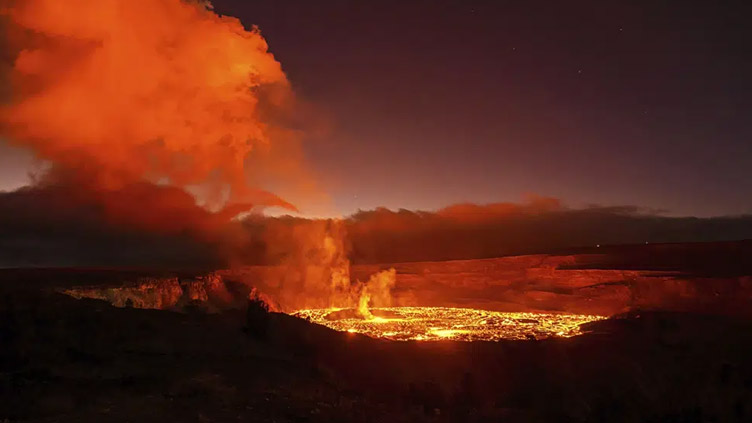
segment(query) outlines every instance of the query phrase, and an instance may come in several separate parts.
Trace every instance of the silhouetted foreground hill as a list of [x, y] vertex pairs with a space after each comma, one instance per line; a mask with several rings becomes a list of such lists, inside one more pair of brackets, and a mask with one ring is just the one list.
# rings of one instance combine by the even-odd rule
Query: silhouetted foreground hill
[[[501, 288], [527, 295], [535, 302], [574, 295], [597, 302], [621, 301], [620, 291], [631, 301], [644, 298], [650, 310], [636, 310], [588, 326], [585, 336], [538, 341], [464, 342], [389, 342], [331, 330], [287, 315], [273, 313], [265, 317], [239, 308], [208, 315], [192, 304], [169, 311], [115, 307], [104, 301], [79, 300], [57, 293], [57, 289], [81, 285], [117, 286], [143, 276], [208, 283], [195, 275], [165, 272], [65, 269], [4, 269], [0, 274], [0, 421], [58, 422], [143, 421], [229, 422], [234, 421], [286, 422], [493, 422], [705, 422], [748, 422], [752, 417], [752, 336], [749, 259], [749, 242], [595, 248], [598, 254], [574, 256], [524, 256], [493, 260], [411, 263], [396, 266], [407, 282], [426, 279], [428, 288], [443, 284], [451, 293], [474, 296], [479, 285], [490, 289], [482, 297], [506, 292], [495, 288], [496, 275]], [[663, 276], [644, 275], [630, 269], [649, 268]], [[262, 326], [266, 336], [248, 336]], [[357, 271], [370, 271], [368, 266], [359, 266]]]
[[39, 422], [162, 422], [166, 421], [207, 422], [255, 421], [264, 422], [427, 422], [464, 421], [552, 422], [571, 421], [594, 422], [699, 422], [706, 421], [747, 422], [752, 416], [752, 324], [748, 321], [708, 315], [651, 312], [598, 323], [589, 328], [593, 332], [576, 338], [492, 343], [428, 342], [387, 342], [334, 331], [285, 315], [271, 314], [268, 339], [250, 339], [243, 331], [245, 314], [240, 310], [211, 315], [113, 307], [101, 301], [71, 299], [57, 294], [4, 292], [0, 317], [0, 420]]

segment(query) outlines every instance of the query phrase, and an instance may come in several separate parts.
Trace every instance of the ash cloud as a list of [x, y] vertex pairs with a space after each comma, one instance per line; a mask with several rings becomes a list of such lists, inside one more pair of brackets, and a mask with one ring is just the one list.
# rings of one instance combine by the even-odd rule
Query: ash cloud
[[[752, 239], [752, 216], [727, 216], [706, 218], [665, 216], [658, 212], [636, 206], [569, 208], [555, 198], [533, 197], [525, 203], [456, 204], [437, 211], [391, 210], [384, 208], [359, 212], [343, 220], [343, 230], [346, 235], [345, 247], [351, 263], [362, 264], [489, 258], [510, 255], [565, 252], [569, 250], [588, 249], [609, 245], [728, 241]], [[320, 227], [321, 221], [284, 216], [273, 218], [254, 216], [244, 220], [244, 232], [256, 234], [255, 252], [262, 254], [266, 263], [282, 263], [297, 250], [295, 233], [307, 233], [306, 228]]]
[[[502, 203], [485, 205], [459, 204], [435, 212], [379, 209], [359, 212], [341, 221], [313, 220], [286, 216], [269, 218], [257, 214], [235, 221], [220, 213], [212, 213], [196, 205], [191, 196], [176, 188], [143, 183], [130, 186], [120, 193], [106, 192], [111, 197], [105, 201], [74, 186], [58, 184], [38, 185], [0, 194], [0, 267], [40, 266], [135, 266], [167, 268], [216, 268], [229, 266], [302, 263], [307, 264], [332, 261], [313, 260], [322, 254], [323, 242], [337, 227], [337, 263], [349, 260], [355, 264], [485, 258], [520, 254], [562, 252], [566, 250], [610, 245], [679, 242], [703, 242], [752, 239], [752, 215], [706, 218], [661, 216], [633, 206], [572, 209], [553, 199], [537, 199], [524, 204]], [[133, 222], [113, 220], [105, 205], [116, 203], [119, 198], [124, 210], [135, 210], [145, 215], [176, 216], [173, 225], [143, 226], [147, 218], [140, 216]]]
[[297, 209], [283, 197], [295, 191], [316, 191], [303, 162], [300, 131], [287, 122], [297, 106], [295, 96], [280, 63], [274, 58], [258, 28], [245, 28], [239, 20], [212, 12], [209, 1], [159, 0], [69, 0], [63, 8], [58, 1], [41, 0], [5, 0], [0, 8], [2, 31], [0, 137], [31, 152], [50, 167], [31, 187], [0, 194], [0, 265], [184, 265], [225, 264], [235, 251], [247, 252], [232, 217], [269, 206]]
[[4, 60], [4, 88], [9, 90], [0, 109], [0, 129], [7, 140], [34, 152], [37, 157], [50, 163], [69, 178], [74, 177], [81, 189], [114, 191], [146, 181], [200, 192], [201, 203], [214, 210], [230, 205], [236, 210], [248, 210], [254, 207], [277, 206], [295, 210], [295, 206], [261, 186], [260, 179], [272, 186], [309, 184], [299, 163], [299, 134], [282, 123], [279, 116], [295, 106], [294, 95], [280, 63], [275, 59], [257, 28], [246, 29], [238, 19], [213, 13], [208, 2], [173, 0], [72, 0], [61, 8], [58, 2], [43, 0], [8, 0], [0, 10], [8, 56]]
[[[159, 212], [181, 217], [174, 226], [157, 231], [147, 230], [142, 226], [116, 223], [111, 220], [101, 201], [87, 192], [70, 185], [56, 184], [27, 187], [11, 192], [0, 192], [0, 267], [63, 267], [86, 266], [209, 269], [225, 265], [220, 256], [225, 241], [218, 238], [211, 238], [197, 231], [197, 221], [211, 221], [213, 216], [193, 203], [193, 198], [178, 189], [147, 184], [131, 186], [129, 193], [108, 193], [135, 207], [144, 207], [144, 213], [155, 213], [154, 204], [146, 204], [149, 195], [172, 199], [173, 203], [165, 203]], [[130, 203], [137, 200], [135, 192], [140, 193], [144, 203]], [[195, 222], [187, 223], [191, 219]]]
[[454, 205], [435, 212], [380, 209], [360, 212], [348, 218], [348, 232], [352, 247], [352, 261], [360, 263], [367, 263], [487, 258], [508, 255], [555, 252], [572, 249], [611, 245], [686, 242], [707, 242], [752, 239], [752, 216], [732, 216], [707, 218], [666, 216], [635, 206], [604, 207], [598, 206], [576, 209], [565, 207], [557, 199], [537, 198], [525, 204], [501, 203], [483, 205], [471, 204]]

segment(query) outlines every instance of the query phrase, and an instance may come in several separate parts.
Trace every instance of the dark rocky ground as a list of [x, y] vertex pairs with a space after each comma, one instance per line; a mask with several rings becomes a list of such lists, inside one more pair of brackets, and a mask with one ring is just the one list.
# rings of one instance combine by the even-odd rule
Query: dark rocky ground
[[[148, 422], [152, 421], [223, 422], [237, 421], [300, 422], [502, 421], [507, 422], [752, 422], [752, 321], [747, 316], [642, 310], [590, 325], [590, 333], [575, 338], [538, 341], [480, 342], [388, 342], [332, 331], [286, 315], [252, 313], [251, 333], [247, 333], [247, 311], [240, 309], [210, 315], [193, 308], [183, 312], [113, 307], [103, 301], [77, 300], [57, 293], [51, 288], [101, 280], [105, 274], [111, 281], [134, 276], [101, 270], [79, 271], [0, 271], [0, 422]], [[257, 335], [268, 324], [267, 337]]]
[[75, 300], [56, 294], [34, 296], [5, 294], [0, 328], [2, 347], [0, 358], [0, 417], [9, 421], [132, 421], [187, 421], [210, 422], [239, 421], [566, 421], [747, 422], [752, 415], [752, 323], [726, 317], [650, 312], [595, 324], [592, 333], [577, 338], [541, 341], [486, 343], [393, 343], [333, 332], [284, 315], [272, 314], [269, 339], [257, 340], [242, 331], [244, 316], [241, 310], [212, 315], [110, 307], [107, 303], [91, 300]]

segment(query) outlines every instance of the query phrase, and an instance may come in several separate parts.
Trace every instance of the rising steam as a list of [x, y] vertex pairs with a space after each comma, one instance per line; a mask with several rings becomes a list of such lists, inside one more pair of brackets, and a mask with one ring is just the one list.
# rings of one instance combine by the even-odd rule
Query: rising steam
[[351, 277], [347, 231], [343, 220], [275, 220], [267, 220], [262, 238], [267, 242], [267, 260], [278, 265], [264, 267], [262, 276], [252, 271], [247, 277], [249, 283], [261, 283], [261, 290], [272, 298], [276, 309], [289, 312], [301, 309], [330, 308], [349, 308], [357, 310], [361, 317], [371, 318], [370, 307], [387, 307], [392, 305], [392, 292], [396, 279], [395, 269], [382, 270], [371, 275], [367, 281], [363, 282]]
[[[163, 0], [0, 0], [0, 8], [13, 58], [8, 78], [12, 93], [0, 110], [1, 135], [33, 151], [53, 166], [26, 197], [42, 196], [80, 205], [78, 210], [95, 210], [115, 225], [176, 234], [191, 232], [211, 241], [231, 257], [245, 246], [239, 222], [228, 223], [235, 216], [256, 206], [281, 206], [295, 211], [294, 205], [260, 188], [256, 176], [276, 186], [296, 170], [295, 162], [300, 155], [293, 131], [278, 123], [291, 103], [291, 88], [279, 62], [273, 57], [257, 28], [246, 30], [238, 19], [216, 15], [207, 1]], [[293, 230], [280, 272], [266, 288], [285, 309], [302, 305], [349, 306], [387, 305], [395, 272], [380, 274], [366, 284], [351, 283], [341, 223]], [[271, 232], [261, 235], [273, 245]], [[198, 207], [191, 191], [205, 207]]]
[[34, 151], [39, 157], [54, 164], [56, 178], [74, 179], [74, 184], [90, 190], [114, 192], [142, 181], [202, 192], [202, 201], [213, 209], [231, 204], [235, 214], [254, 205], [294, 208], [290, 203], [253, 185], [247, 163], [256, 156], [266, 155], [287, 132], [270, 118], [269, 110], [282, 107], [291, 95], [287, 78], [257, 29], [246, 30], [238, 19], [215, 15], [208, 2], [168, 0], [4, 0], [0, 9], [7, 24], [7, 40], [16, 54], [8, 79], [12, 87], [11, 99], [1, 108], [2, 135]]

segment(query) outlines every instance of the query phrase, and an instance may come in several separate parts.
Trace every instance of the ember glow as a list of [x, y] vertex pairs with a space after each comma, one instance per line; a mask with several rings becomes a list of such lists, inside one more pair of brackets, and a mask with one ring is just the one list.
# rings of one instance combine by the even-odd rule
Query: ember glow
[[413, 340], [431, 340], [486, 341], [540, 339], [552, 337], [570, 337], [582, 334], [580, 324], [606, 319], [604, 316], [523, 312], [500, 312], [463, 308], [433, 307], [387, 307], [371, 309], [372, 318], [363, 319], [358, 311], [351, 309], [313, 309], [296, 311], [293, 315], [330, 328], [339, 331], [364, 334], [370, 337], [404, 341]]

